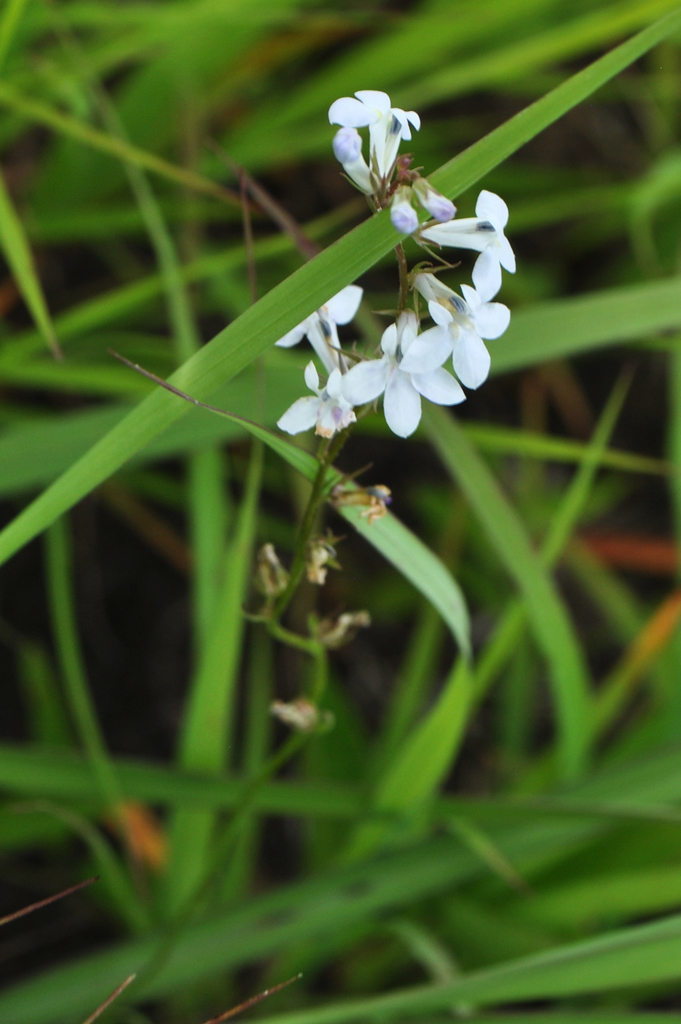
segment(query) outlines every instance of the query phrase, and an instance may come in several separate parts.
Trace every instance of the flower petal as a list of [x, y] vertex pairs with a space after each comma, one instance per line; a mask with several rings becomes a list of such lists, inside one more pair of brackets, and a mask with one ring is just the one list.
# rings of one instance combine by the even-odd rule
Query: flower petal
[[390, 365], [388, 359], [369, 360], [355, 365], [343, 377], [343, 393], [347, 401], [354, 406], [359, 406], [374, 400], [384, 391], [390, 371]]
[[430, 373], [424, 374], [412, 374], [412, 382], [414, 386], [421, 395], [433, 403], [441, 405], [451, 405], [458, 404], [465, 400], [465, 393], [456, 379], [443, 368], [439, 368]]
[[343, 325], [349, 323], [355, 316], [363, 295], [363, 289], [355, 285], [349, 285], [344, 288], [329, 300], [325, 305], [329, 317], [337, 324]]
[[294, 328], [281, 338], [275, 342], [275, 346], [288, 348], [294, 346], [300, 342], [307, 332], [308, 326], [308, 320], [306, 320]]
[[381, 340], [381, 350], [387, 355], [394, 357], [397, 349], [397, 325], [394, 323], [387, 327], [383, 333]]
[[350, 97], [342, 97], [334, 102], [329, 109], [328, 115], [330, 124], [338, 124], [344, 127], [352, 127], [356, 128], [366, 126], [374, 122], [377, 118], [375, 113], [358, 100]]
[[515, 273], [516, 267], [516, 262], [513, 250], [507, 238], [503, 234], [499, 239], [499, 261], [504, 268], [511, 273]]
[[473, 283], [481, 299], [486, 302], [493, 298], [501, 288], [501, 270], [496, 249], [489, 245], [481, 254], [476, 261], [472, 274]]
[[475, 316], [483, 304], [482, 300], [476, 289], [464, 284], [461, 285], [461, 290], [467, 306], [469, 315]]
[[414, 111], [406, 111], [406, 117], [416, 130], [420, 130], [421, 124], [421, 120], [419, 115]]
[[[332, 351], [327, 342], [320, 317], [316, 315], [307, 332], [309, 341], [322, 363], [327, 372], [330, 374], [337, 365], [337, 355]], [[337, 336], [334, 323], [330, 322], [325, 325], [329, 328], [329, 339], [333, 345], [338, 345]]]
[[384, 400], [384, 412], [387, 424], [394, 433], [401, 437], [408, 437], [417, 429], [421, 416], [421, 405], [420, 396], [412, 384], [409, 375], [396, 370], [392, 373], [386, 389]]
[[421, 231], [421, 237], [426, 240], [442, 246], [470, 249], [481, 251], [489, 245], [490, 239], [490, 232], [480, 231], [478, 227], [479, 221], [475, 218], [468, 218], [459, 220], [455, 219], [446, 222], [431, 225]]
[[389, 95], [382, 91], [368, 90], [355, 91], [355, 95], [363, 104], [382, 115], [386, 115], [391, 108], [391, 101]]
[[427, 374], [441, 366], [452, 352], [453, 344], [453, 333], [448, 327], [438, 327], [430, 329], [416, 337], [404, 355], [400, 364], [400, 370], [410, 374]]
[[315, 426], [320, 405], [319, 398], [310, 396], [299, 399], [287, 410], [277, 422], [277, 426], [283, 431], [293, 435], [309, 429]]
[[453, 363], [456, 374], [465, 386], [474, 389], [478, 388], [487, 378], [491, 362], [490, 355], [481, 338], [472, 331], [462, 332], [454, 346], [453, 357]]
[[309, 361], [305, 368], [304, 375], [305, 383], [311, 391], [316, 392], [319, 388], [319, 376], [313, 361]]
[[506, 203], [496, 194], [483, 189], [479, 195], [476, 205], [476, 214], [479, 218], [489, 220], [497, 231], [502, 233], [504, 228], [508, 221], [509, 213]]
[[491, 302], [481, 305], [475, 316], [475, 328], [480, 337], [489, 340], [498, 338], [507, 330], [510, 320], [510, 310], [502, 303]]
[[436, 324], [443, 326], [447, 326], [453, 322], [453, 315], [443, 306], [438, 301], [433, 299], [428, 304], [429, 314]]
[[335, 368], [329, 376], [326, 387], [326, 393], [333, 399], [340, 399], [343, 395], [343, 385], [342, 376], [339, 369]]

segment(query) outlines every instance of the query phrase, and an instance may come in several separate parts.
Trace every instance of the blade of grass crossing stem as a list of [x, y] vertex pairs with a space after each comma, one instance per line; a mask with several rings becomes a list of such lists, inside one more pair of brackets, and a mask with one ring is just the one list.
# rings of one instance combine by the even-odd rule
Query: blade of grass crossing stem
[[[344, 286], [355, 280], [393, 247], [398, 237], [385, 211], [361, 224], [274, 288], [199, 351], [173, 376], [173, 382], [203, 400]], [[442, 167], [432, 178], [433, 184], [450, 197], [455, 197], [590, 94], [662, 40], [681, 28], [681, 9], [666, 16], [569, 79]], [[0, 563], [10, 556], [129, 459], [136, 452], [186, 412], [169, 394], [154, 392], [0, 533]], [[0, 90], [0, 101], [6, 94], [4, 86]]]
[[454, 418], [438, 407], [428, 407], [424, 413], [425, 426], [434, 447], [455, 481], [459, 484], [488, 535], [506, 569], [514, 579], [523, 595], [536, 640], [548, 663], [555, 707], [557, 730], [557, 754], [563, 778], [573, 777], [584, 770], [588, 745], [589, 685], [587, 668], [572, 625], [552, 580], [541, 564], [514, 509], [503, 494], [491, 472], [470, 443]]
[[[450, 770], [464, 732], [471, 695], [471, 671], [466, 658], [459, 658], [449, 675], [433, 708], [406, 739], [399, 753], [387, 768], [376, 789], [373, 805], [375, 810], [386, 815], [407, 815], [434, 795]], [[390, 821], [377, 820], [362, 824], [350, 842], [344, 859], [353, 860], [370, 855], [390, 832]]]
[[[574, 477], [552, 521], [551, 526], [542, 546], [540, 557], [542, 563], [548, 570], [556, 564], [578, 522], [591, 490], [602, 454], [606, 450], [631, 382], [631, 374], [627, 371], [618, 380], [604, 409], [592, 438], [586, 450], [584, 459]], [[497, 625], [476, 666], [474, 686], [474, 698], [477, 703], [483, 698], [493, 680], [512, 654], [525, 627], [526, 621], [526, 611], [521, 602], [512, 602]]]
[[[395, 517], [389, 514], [369, 525], [360, 507], [346, 505], [338, 508], [339, 513], [413, 584], [438, 610], [449, 627], [453, 636], [466, 656], [470, 655], [470, 625], [464, 598], [458, 585], [437, 556], [431, 551]], [[204, 406], [211, 411], [239, 424], [254, 437], [262, 441], [309, 481], [315, 480], [318, 463], [314, 456], [280, 436], [248, 420], [211, 406]], [[333, 467], [328, 471], [325, 483], [325, 493], [329, 495], [334, 485], [341, 482], [342, 475]], [[141, 372], [162, 384], [161, 380], [146, 371]]]
[[61, 353], [28, 240], [7, 189], [2, 173], [0, 171], [0, 242], [4, 256], [10, 268], [19, 291], [36, 325], [48, 346], [56, 357], [60, 357]]
[[[232, 734], [236, 695], [236, 684], [239, 671], [244, 623], [242, 608], [247, 593], [257, 522], [257, 509], [263, 465], [263, 445], [255, 440], [252, 452], [245, 491], [237, 519], [234, 538], [229, 546], [213, 621], [190, 692], [183, 722], [178, 761], [183, 768], [209, 776], [224, 774]], [[216, 821], [215, 812], [203, 810], [181, 810], [176, 812], [171, 825], [171, 849], [167, 882], [167, 909], [172, 915], [200, 884], [207, 866], [209, 848]]]

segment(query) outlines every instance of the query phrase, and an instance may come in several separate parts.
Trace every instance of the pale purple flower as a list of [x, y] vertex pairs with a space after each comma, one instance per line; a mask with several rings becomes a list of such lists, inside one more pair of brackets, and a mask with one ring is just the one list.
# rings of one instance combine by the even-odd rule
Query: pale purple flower
[[355, 285], [348, 285], [307, 318], [275, 343], [279, 347], [293, 347], [306, 336], [328, 372], [340, 367], [344, 358], [339, 354], [340, 344], [336, 325], [347, 324], [355, 316], [363, 294], [363, 289]]
[[419, 232], [422, 239], [442, 246], [473, 249], [480, 252], [472, 274], [474, 284], [482, 300], [487, 301], [494, 297], [501, 287], [501, 267], [514, 274], [516, 267], [514, 252], [504, 234], [504, 229], [508, 220], [508, 209], [504, 201], [496, 194], [483, 190], [478, 197], [475, 218], [453, 219], [444, 223], [426, 226]]
[[282, 430], [293, 435], [315, 427], [316, 434], [329, 438], [355, 421], [356, 417], [351, 404], [345, 397], [343, 389], [343, 378], [339, 369], [335, 368], [331, 371], [326, 386], [321, 388], [318, 374], [313, 362], [309, 361], [305, 369], [305, 382], [314, 395], [299, 399], [278, 419], [277, 426]]
[[410, 124], [418, 130], [420, 126], [420, 117], [413, 111], [406, 112], [399, 108], [392, 108], [390, 98], [386, 93], [373, 90], [363, 90], [355, 93], [356, 98], [343, 97], [335, 101], [331, 106], [328, 114], [330, 123], [349, 128], [369, 127], [370, 139], [370, 166], [380, 180], [387, 180], [397, 155], [401, 140], [411, 140]]
[[465, 399], [464, 392], [453, 376], [443, 369], [441, 365], [451, 352], [451, 345], [446, 331], [437, 327], [418, 335], [418, 324], [414, 312], [405, 312], [400, 315], [397, 322], [386, 329], [381, 340], [382, 358], [359, 363], [350, 369], [343, 379], [343, 390], [346, 398], [354, 407], [374, 400], [384, 392], [384, 414], [389, 427], [397, 436], [408, 437], [417, 429], [421, 417], [421, 395], [436, 404], [447, 405], [457, 404]]
[[501, 303], [483, 301], [478, 291], [466, 285], [462, 285], [463, 298], [431, 274], [418, 274], [413, 285], [426, 298], [431, 317], [447, 335], [452, 353], [454, 370], [465, 387], [476, 389], [487, 379], [490, 367], [490, 355], [482, 339], [492, 340], [500, 337], [507, 328], [510, 321], [510, 310]]

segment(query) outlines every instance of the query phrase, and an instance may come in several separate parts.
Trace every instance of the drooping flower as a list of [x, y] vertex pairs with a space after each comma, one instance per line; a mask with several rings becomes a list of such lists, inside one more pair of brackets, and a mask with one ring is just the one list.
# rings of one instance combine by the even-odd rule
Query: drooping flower
[[398, 152], [400, 140], [411, 140], [410, 123], [417, 131], [420, 127], [420, 119], [417, 113], [413, 111], [406, 112], [399, 108], [392, 108], [390, 98], [386, 93], [373, 90], [363, 90], [355, 92], [355, 98], [343, 97], [335, 101], [330, 107], [328, 116], [331, 124], [338, 124], [347, 128], [356, 128], [369, 126], [370, 140], [370, 167], [383, 182], [388, 178]]
[[447, 222], [427, 226], [419, 232], [422, 239], [442, 246], [473, 249], [480, 252], [473, 271], [473, 282], [482, 300], [486, 302], [495, 296], [501, 287], [501, 267], [512, 273], [516, 270], [515, 256], [503, 230], [508, 220], [508, 209], [505, 202], [496, 194], [483, 190], [478, 197], [475, 218], [453, 219]]
[[462, 284], [463, 298], [431, 274], [424, 273], [416, 276], [414, 286], [427, 300], [431, 317], [447, 334], [452, 351], [454, 369], [461, 382], [467, 387], [475, 389], [485, 381], [489, 373], [490, 355], [482, 339], [492, 340], [500, 337], [507, 328], [510, 321], [510, 310], [501, 303], [484, 301], [477, 290]]
[[346, 173], [362, 192], [370, 195], [374, 190], [371, 180], [370, 171], [362, 153], [362, 139], [355, 127], [343, 127], [335, 135], [333, 141], [334, 154], [343, 167]]
[[280, 347], [293, 347], [306, 336], [328, 372], [330, 373], [341, 366], [340, 344], [336, 325], [348, 324], [357, 312], [364, 290], [357, 285], [349, 285], [344, 288], [321, 307], [274, 344]]
[[417, 228], [419, 223], [417, 215], [411, 204], [412, 190], [408, 186], [402, 185], [397, 188], [393, 197], [390, 210], [391, 221], [396, 230], [403, 234], [412, 234]]
[[327, 438], [344, 429], [356, 420], [352, 404], [345, 398], [343, 386], [343, 376], [338, 368], [332, 369], [325, 387], [321, 388], [318, 374], [313, 362], [309, 361], [305, 369], [305, 381], [308, 387], [315, 395], [298, 399], [282, 416], [276, 424], [280, 429], [292, 435], [300, 433], [314, 427], [317, 434]]
[[457, 404], [465, 399], [464, 392], [454, 377], [441, 367], [452, 350], [447, 332], [437, 327], [418, 335], [418, 324], [414, 312], [401, 313], [396, 324], [390, 325], [383, 334], [381, 342], [384, 357], [357, 364], [348, 371], [343, 380], [343, 388], [346, 399], [355, 406], [370, 402], [385, 391], [384, 412], [389, 428], [400, 437], [407, 437], [415, 431], [421, 419], [421, 395], [436, 404], [447, 405]]

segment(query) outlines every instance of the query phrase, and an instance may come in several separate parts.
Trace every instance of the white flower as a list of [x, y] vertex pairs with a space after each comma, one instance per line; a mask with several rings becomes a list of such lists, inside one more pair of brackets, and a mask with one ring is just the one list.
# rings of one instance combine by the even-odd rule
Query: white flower
[[324, 437], [330, 437], [356, 420], [352, 405], [345, 397], [343, 391], [343, 378], [338, 368], [333, 369], [324, 388], [320, 390], [318, 373], [311, 360], [305, 368], [305, 381], [309, 389], [315, 393], [317, 397], [305, 397], [298, 400], [284, 413], [277, 423], [280, 429], [290, 434], [297, 434], [315, 426], [315, 432]]
[[396, 324], [390, 325], [383, 334], [381, 342], [384, 357], [357, 364], [348, 371], [343, 380], [343, 389], [346, 398], [354, 407], [373, 400], [385, 391], [384, 412], [389, 428], [400, 437], [407, 437], [415, 431], [421, 419], [421, 395], [436, 404], [451, 405], [464, 401], [465, 395], [459, 384], [441, 365], [451, 352], [451, 345], [447, 333], [440, 328], [434, 328], [419, 335], [416, 317], [411, 311], [400, 314]]
[[510, 321], [510, 311], [504, 304], [493, 302], [485, 302], [475, 289], [462, 285], [463, 299], [431, 274], [418, 274], [415, 279], [414, 286], [427, 299], [431, 317], [448, 335], [453, 354], [453, 363], [456, 374], [465, 386], [474, 389], [480, 386], [488, 377], [490, 365], [490, 355], [482, 339], [495, 339], [501, 336], [507, 328]]
[[333, 141], [334, 154], [343, 167], [346, 173], [357, 186], [366, 194], [370, 194], [374, 191], [368, 166], [362, 154], [362, 138], [354, 127], [342, 127], [335, 135]]
[[473, 283], [484, 302], [494, 297], [501, 286], [501, 267], [512, 273], [516, 270], [515, 256], [503, 230], [508, 220], [508, 209], [504, 201], [495, 194], [485, 190], [480, 193], [476, 206], [476, 218], [454, 219], [444, 223], [429, 226], [421, 230], [421, 238], [442, 246], [473, 249], [481, 252], [473, 271]]
[[393, 197], [390, 210], [391, 221], [396, 230], [403, 234], [412, 234], [417, 228], [419, 224], [417, 215], [411, 204], [412, 190], [407, 186], [401, 186], [396, 189]]
[[413, 111], [406, 112], [399, 108], [392, 108], [390, 98], [386, 93], [372, 90], [355, 91], [355, 98], [343, 97], [335, 101], [331, 106], [328, 114], [330, 123], [349, 128], [369, 126], [371, 155], [370, 165], [373, 172], [374, 168], [380, 180], [387, 180], [398, 152], [400, 140], [411, 140], [410, 124], [418, 130], [420, 126], [420, 117]]
[[337, 330], [337, 325], [347, 324], [356, 314], [363, 294], [363, 289], [354, 285], [348, 285], [304, 321], [275, 343], [279, 347], [293, 347], [306, 335], [328, 373], [341, 366], [342, 357], [339, 353], [340, 345]]
[[452, 202], [440, 193], [425, 179], [420, 177], [413, 183], [413, 189], [419, 201], [429, 214], [439, 222], [446, 222], [454, 218], [456, 214], [456, 207]]

